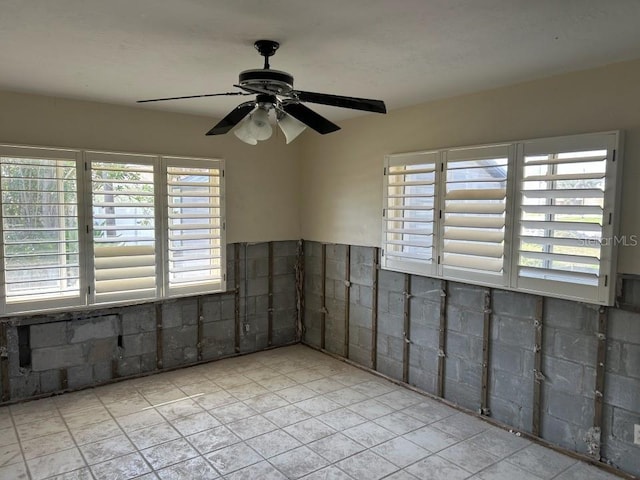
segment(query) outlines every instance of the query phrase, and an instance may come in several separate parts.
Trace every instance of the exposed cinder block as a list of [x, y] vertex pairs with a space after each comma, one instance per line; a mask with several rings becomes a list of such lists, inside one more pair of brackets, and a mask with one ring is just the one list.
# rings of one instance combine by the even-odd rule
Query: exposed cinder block
[[341, 259], [334, 259], [327, 258], [326, 263], [326, 278], [328, 279], [341, 280], [345, 280], [346, 266], [344, 255]]
[[573, 360], [586, 365], [595, 365], [597, 354], [597, 340], [595, 335], [589, 336], [583, 335], [577, 332], [565, 332], [559, 330], [555, 332], [554, 338], [553, 351], [556, 356], [569, 360]]
[[545, 399], [543, 403], [543, 409], [554, 417], [579, 426], [583, 426], [587, 430], [592, 424], [594, 405], [593, 400], [576, 395], [569, 394], [557, 390], [545, 389]]
[[584, 428], [548, 414], [541, 415], [541, 438], [573, 451], [586, 454], [588, 453], [588, 446], [585, 440], [588, 428]]
[[228, 319], [235, 319], [235, 296], [230, 295], [222, 298], [221, 305], [221, 319], [225, 320]]
[[267, 258], [269, 250], [268, 242], [260, 242], [262, 243], [250, 244], [246, 244], [246, 255], [247, 259], [256, 259]]
[[490, 350], [490, 365], [493, 370], [501, 370], [513, 373], [514, 374], [521, 374], [523, 371], [523, 359], [522, 350], [517, 347], [512, 347], [497, 343], [492, 343]]
[[619, 441], [617, 438], [606, 438], [601, 450], [601, 455], [604, 461], [626, 472], [630, 472], [637, 475], [640, 470], [640, 447], [631, 443]]
[[598, 313], [594, 306], [589, 306], [575, 302], [565, 300], [550, 298], [545, 298], [543, 316], [545, 325], [551, 326], [572, 331], [582, 331], [586, 333], [587, 328], [593, 331]]
[[622, 364], [624, 372], [629, 376], [640, 380], [640, 345], [624, 344], [622, 348]]
[[273, 275], [295, 275], [296, 256], [289, 256], [275, 257], [274, 255], [273, 264]]
[[125, 377], [130, 376], [137, 375], [141, 373], [141, 364], [140, 357], [132, 357], [128, 358], [118, 359], [117, 372], [119, 377]]
[[210, 322], [217, 321], [221, 319], [221, 299], [218, 295], [214, 297], [210, 297], [205, 299], [202, 304], [202, 313], [204, 322]]
[[605, 398], [605, 402], [613, 406], [634, 412], [640, 412], [640, 380], [619, 375], [613, 374], [608, 374], [606, 379]]
[[514, 375], [508, 372], [500, 370], [495, 370], [490, 377], [491, 383], [490, 391], [493, 396], [499, 397], [512, 402], [517, 405], [524, 407], [533, 407], [533, 389], [534, 379], [533, 374], [527, 377], [519, 375]]
[[369, 308], [358, 305], [351, 305], [350, 312], [350, 324], [353, 325], [367, 328], [371, 328], [373, 311]]
[[135, 335], [127, 335], [123, 336], [123, 347], [122, 352], [124, 357], [129, 357], [142, 355], [142, 354], [155, 352], [156, 348], [157, 338], [155, 332], [148, 332]]
[[91, 364], [109, 361], [117, 357], [119, 354], [117, 343], [117, 337], [101, 339], [86, 343], [85, 347], [87, 362]]
[[298, 244], [298, 240], [291, 240], [287, 241], [281, 241], [273, 242], [273, 251], [274, 257], [291, 257], [295, 258], [297, 254]]
[[583, 372], [583, 366], [580, 364], [545, 355], [543, 356], [542, 371], [546, 378], [545, 385], [556, 390], [572, 393], [580, 392], [582, 388]]
[[32, 350], [32, 369], [36, 372], [54, 369], [67, 368], [72, 366], [85, 364], [85, 357], [82, 345], [78, 344], [69, 345], [36, 349]]
[[30, 345], [32, 349], [35, 348], [63, 345], [67, 343], [67, 322], [56, 322], [54, 323], [32, 325], [30, 328]]
[[11, 376], [9, 380], [10, 394], [10, 398], [14, 400], [32, 397], [40, 393], [40, 377], [39, 373], [31, 372], [25, 372], [18, 376]]
[[634, 425], [640, 424], [640, 412], [630, 412], [626, 410], [618, 408], [612, 408], [612, 423], [610, 427], [610, 432], [611, 436], [622, 442], [633, 444], [634, 440]]
[[80, 365], [68, 368], [67, 370], [68, 388], [73, 389], [79, 388], [90, 385], [94, 383], [93, 374], [93, 366], [89, 364], [84, 365]]
[[113, 373], [113, 361], [106, 361], [93, 364], [93, 380], [95, 384], [98, 384], [106, 382], [112, 379]]
[[353, 270], [353, 265], [373, 266], [374, 253], [374, 249], [371, 247], [356, 246], [352, 246], [351, 250], [352, 272]]
[[405, 278], [406, 274], [396, 272], [387, 270], [380, 270], [379, 275], [378, 283], [380, 290], [386, 290], [386, 291], [402, 293], [404, 292], [405, 282]]
[[163, 329], [163, 344], [165, 348], [164, 350], [178, 349], [182, 349], [189, 346], [195, 346], [197, 342], [197, 326], [186, 326], [177, 328]]
[[70, 343], [80, 343], [89, 340], [112, 337], [116, 336], [120, 333], [120, 329], [117, 315], [108, 315], [103, 317], [87, 319], [88, 320], [77, 320], [69, 324], [70, 334]]
[[[484, 319], [484, 313], [480, 310], [475, 311], [462, 308], [456, 305], [447, 305], [446, 313], [447, 319], [447, 328], [450, 330], [480, 337], [483, 337]], [[432, 306], [432, 310], [428, 311], [433, 314], [439, 313], [439, 306]], [[431, 323], [435, 323], [439, 319], [433, 318]]]
[[622, 280], [623, 284], [622, 291], [623, 295], [622, 301], [625, 303], [636, 306], [640, 306], [640, 278], [626, 278]]
[[40, 382], [40, 393], [48, 393], [55, 392], [61, 390], [61, 379], [60, 370], [49, 370], [41, 372], [39, 376]]
[[477, 411], [480, 406], [480, 401], [478, 392], [473, 388], [465, 384], [447, 381], [445, 387], [445, 398], [449, 401], [468, 409]]
[[417, 297], [439, 303], [442, 297], [443, 289], [442, 280], [422, 276], [412, 275], [411, 278], [411, 294], [413, 297]]
[[491, 413], [491, 417], [508, 425], [512, 426], [519, 431], [531, 432], [532, 418], [532, 409], [517, 404], [507, 399], [503, 398], [498, 395], [491, 395], [489, 398], [489, 405]]
[[486, 289], [485, 288], [453, 282], [449, 282], [448, 287], [448, 291], [447, 304], [456, 305], [476, 310], [482, 310], [484, 306], [484, 297]]
[[376, 367], [377, 371], [381, 373], [397, 380], [402, 380], [403, 374], [403, 364], [396, 359], [383, 355], [379, 354], [377, 358], [377, 363]]
[[501, 315], [510, 317], [535, 318], [537, 297], [533, 295], [503, 290], [493, 290], [491, 310], [497, 315]]
[[436, 393], [437, 376], [433, 374], [428, 372], [421, 368], [417, 368], [413, 366], [409, 366], [409, 383], [429, 393], [434, 394]]
[[638, 313], [612, 308], [608, 310], [608, 335], [610, 339], [612, 339], [635, 344], [640, 344], [640, 313]]
[[366, 264], [355, 261], [354, 257], [352, 255], [351, 262], [351, 268], [350, 272], [351, 282], [356, 284], [363, 285], [367, 285], [371, 286], [373, 283], [373, 270], [372, 263]]
[[155, 331], [156, 327], [155, 309], [153, 305], [146, 305], [124, 309], [122, 316], [122, 331], [123, 335], [130, 335], [138, 333]]
[[498, 339], [502, 343], [509, 345], [520, 347], [525, 349], [532, 350], [534, 345], [534, 325], [532, 320], [515, 317], [511, 317], [499, 315], [495, 315], [493, 318], [492, 332]]

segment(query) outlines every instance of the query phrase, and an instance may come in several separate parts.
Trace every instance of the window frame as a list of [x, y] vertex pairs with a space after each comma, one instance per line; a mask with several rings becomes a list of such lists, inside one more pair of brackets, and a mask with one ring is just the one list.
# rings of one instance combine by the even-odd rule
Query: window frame
[[[156, 301], [164, 299], [203, 294], [219, 293], [226, 291], [226, 212], [225, 163], [223, 159], [180, 156], [175, 156], [31, 146], [0, 144], [0, 156], [75, 161], [79, 264], [79, 283], [78, 294], [67, 298], [45, 298], [20, 302], [7, 302], [5, 292], [4, 226], [1, 207], [0, 210], [0, 304], [0, 317], [24, 314], [44, 313], [65, 310], [82, 310]], [[100, 162], [146, 164], [154, 166], [154, 213], [156, 282], [155, 297], [134, 298], [125, 296], [113, 300], [103, 301], [96, 300], [95, 283], [91, 162]], [[217, 169], [219, 173], [220, 233], [220, 279], [184, 288], [169, 288], [168, 228], [167, 165]]]
[[[429, 150], [440, 154], [436, 193], [436, 202], [440, 211], [433, 217], [438, 238], [434, 238], [434, 255], [438, 260], [436, 270], [430, 265], [416, 261], [411, 265], [390, 263], [385, 261], [386, 218], [388, 178], [385, 173], [383, 181], [383, 202], [381, 268], [388, 270], [434, 277], [488, 287], [492, 287], [602, 305], [614, 305], [617, 267], [618, 236], [620, 219], [622, 167], [624, 136], [623, 131], [607, 131], [601, 132], [479, 145]], [[554, 145], [567, 152], [607, 149], [607, 159], [605, 175], [603, 217], [612, 219], [601, 228], [602, 239], [609, 239], [601, 244], [599, 262], [599, 281], [597, 287], [569, 282], [560, 282], [548, 279], [525, 279], [518, 276], [520, 239], [521, 199], [520, 191], [524, 169], [526, 146], [540, 147]], [[444, 226], [447, 162], [447, 153], [461, 150], [488, 149], [507, 145], [509, 150], [506, 192], [503, 279], [497, 282], [488, 275], [468, 269], [453, 269], [443, 266], [441, 257], [444, 251]], [[409, 152], [386, 155], [384, 162], [385, 167], [394, 162], [400, 162], [404, 159], [423, 152]]]

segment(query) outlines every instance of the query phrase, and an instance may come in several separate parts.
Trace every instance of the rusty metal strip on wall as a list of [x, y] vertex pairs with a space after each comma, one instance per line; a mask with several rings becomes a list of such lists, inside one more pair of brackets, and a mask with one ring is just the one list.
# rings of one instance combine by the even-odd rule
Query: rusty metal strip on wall
[[403, 338], [403, 382], [409, 383], [409, 370], [410, 348], [410, 310], [411, 288], [411, 275], [406, 272], [404, 283], [404, 315]]
[[156, 330], [156, 365], [157, 369], [163, 369], [163, 320], [162, 303], [156, 303], [155, 306]]
[[371, 353], [371, 367], [373, 370], [377, 370], [377, 348], [378, 326], [378, 292], [379, 270], [379, 247], [374, 247], [373, 252], [373, 270], [372, 293], [372, 330]]
[[489, 372], [490, 350], [490, 343], [492, 323], [492, 292], [489, 288], [484, 291], [484, 301], [483, 310], [484, 314], [482, 356], [482, 375], [481, 398], [481, 404], [480, 413], [486, 416], [490, 416], [489, 401]]
[[597, 338], [598, 338], [596, 371], [594, 407], [594, 419], [593, 424], [596, 429], [600, 430], [602, 426], [603, 410], [603, 403], [605, 380], [605, 369], [607, 345], [608, 325], [608, 308], [603, 306], [599, 308], [598, 321], [598, 329]]
[[541, 420], [541, 411], [542, 383], [545, 379], [542, 370], [543, 327], [544, 297], [539, 296], [536, 301], [534, 321], [534, 370], [533, 399], [532, 430], [533, 435], [540, 436]]
[[9, 368], [8, 347], [7, 324], [3, 322], [0, 325], [0, 365], [1, 387], [1, 402], [10, 401], [10, 391]]
[[236, 242], [234, 250], [234, 280], [235, 284], [234, 295], [234, 319], [235, 323], [234, 344], [234, 349], [236, 353], [240, 353], [240, 340], [241, 332], [240, 309], [240, 244]]
[[296, 310], [297, 308], [296, 340], [301, 341], [303, 337], [305, 317], [305, 301], [304, 303], [305, 273], [304, 240], [299, 240], [297, 247], [296, 254], [295, 274], [296, 276]]
[[197, 357], [198, 361], [202, 361], [203, 357], [203, 345], [204, 337], [203, 330], [204, 314], [203, 297], [199, 296], [197, 299]]
[[444, 397], [445, 391], [445, 366], [446, 344], [447, 317], [446, 314], [447, 305], [448, 285], [448, 281], [443, 279], [440, 305], [439, 328], [439, 347], [438, 354], [437, 377], [437, 395], [440, 397]]
[[320, 322], [321, 320], [320, 329], [320, 348], [324, 351], [326, 344], [326, 316], [327, 312], [326, 303], [326, 244], [323, 243], [321, 250], [321, 303]]
[[346, 244], [345, 271], [345, 308], [344, 331], [344, 345], [343, 350], [345, 358], [349, 358], [349, 348], [350, 334], [349, 330], [350, 314], [350, 301], [351, 281], [350, 283], [351, 269], [351, 246]]
[[273, 303], [274, 285], [274, 248], [273, 243], [271, 240], [268, 244], [268, 325], [267, 336], [268, 334], [267, 342], [268, 346], [272, 346], [273, 342], [273, 315], [274, 307]]

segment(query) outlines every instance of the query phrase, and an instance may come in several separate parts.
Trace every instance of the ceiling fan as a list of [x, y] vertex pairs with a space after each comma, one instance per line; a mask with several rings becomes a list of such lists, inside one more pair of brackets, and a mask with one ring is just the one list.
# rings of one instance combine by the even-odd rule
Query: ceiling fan
[[246, 143], [254, 145], [261, 140], [265, 140], [271, 136], [272, 128], [269, 120], [270, 112], [274, 110], [276, 121], [286, 137], [287, 144], [294, 140], [307, 126], [321, 134], [327, 134], [341, 129], [337, 125], [305, 106], [305, 102], [378, 113], [387, 113], [384, 101], [295, 90], [293, 86], [294, 77], [286, 72], [270, 69], [269, 57], [273, 56], [279, 47], [279, 43], [271, 40], [257, 40], [254, 45], [264, 60], [264, 67], [240, 72], [238, 84], [233, 85], [243, 91], [140, 100], [136, 103], [142, 103], [219, 96], [239, 96], [256, 95], [255, 100], [245, 102], [240, 104], [211, 129], [205, 135], [219, 135], [227, 133], [239, 124], [234, 133], [238, 138]]

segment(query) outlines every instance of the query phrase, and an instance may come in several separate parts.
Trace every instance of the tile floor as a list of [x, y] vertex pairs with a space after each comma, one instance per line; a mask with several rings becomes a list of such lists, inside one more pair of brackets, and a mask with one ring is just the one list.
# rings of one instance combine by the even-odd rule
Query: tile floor
[[588, 465], [552, 451], [306, 347], [297, 345], [36, 401], [0, 408], [0, 480], [34, 479], [190, 479], [265, 480], [294, 479], [372, 480], [459, 479], [490, 480], [604, 480], [617, 478]]

